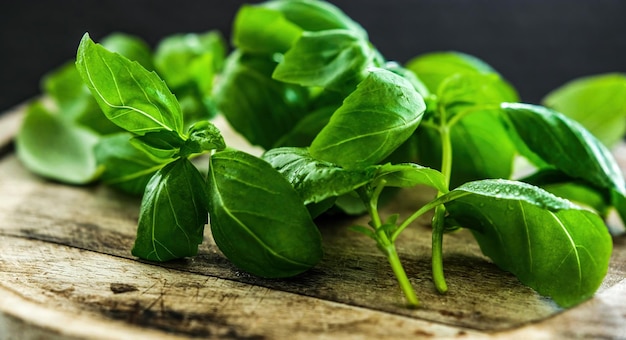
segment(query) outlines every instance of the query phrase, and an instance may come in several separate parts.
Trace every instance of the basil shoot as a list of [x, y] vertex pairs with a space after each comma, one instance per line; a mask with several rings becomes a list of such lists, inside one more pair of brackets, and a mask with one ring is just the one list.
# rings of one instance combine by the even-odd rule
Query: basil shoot
[[[364, 29], [331, 3], [314, 0], [272, 1], [242, 7], [234, 21], [232, 41], [235, 50], [228, 52], [219, 32], [174, 35], [164, 38], [153, 53], [139, 38], [115, 34], [97, 45], [86, 33], [79, 44], [75, 65], [67, 64], [44, 78], [43, 89], [49, 99], [32, 102], [16, 139], [17, 155], [26, 167], [41, 176], [73, 184], [84, 184], [100, 179], [103, 183], [143, 197], [133, 255], [151, 261], [164, 261], [196, 255], [208, 221], [217, 247], [238, 268], [261, 277], [283, 278], [301, 274], [322, 261], [323, 243], [313, 218], [325, 213], [368, 214], [369, 224], [351, 227], [372, 239], [372, 251], [382, 251], [410, 308], [420, 305], [417, 297], [394, 244], [403, 231], [432, 209], [432, 282], [441, 294], [448, 290], [444, 274], [443, 239], [446, 232], [460, 228], [470, 229], [484, 254], [504, 270], [512, 272], [522, 282], [566, 308], [593, 296], [606, 274], [612, 249], [611, 235], [602, 220], [614, 208], [626, 222], [626, 185], [621, 171], [606, 145], [611, 145], [625, 134], [623, 74], [600, 75], [571, 82], [547, 95], [543, 106], [520, 103], [515, 89], [496, 70], [478, 58], [459, 52], [432, 52], [415, 57], [404, 66], [388, 60], [372, 45]], [[397, 190], [423, 190], [426, 185], [432, 192], [432, 199], [407, 217], [381, 215], [379, 209]], [[237, 133], [266, 150], [261, 158], [228, 147], [219, 129], [209, 119], [221, 113]], [[515, 158], [522, 155], [537, 167], [536, 173], [512, 182]], [[202, 175], [190, 160], [202, 154], [208, 157], [208, 174]]]

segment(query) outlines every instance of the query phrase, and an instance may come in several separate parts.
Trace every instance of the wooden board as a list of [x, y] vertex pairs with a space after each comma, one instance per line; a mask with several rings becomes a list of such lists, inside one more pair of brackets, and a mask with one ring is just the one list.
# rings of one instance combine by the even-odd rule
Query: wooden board
[[[444, 246], [444, 266], [450, 291], [445, 296], [435, 292], [430, 276], [430, 233], [427, 218], [420, 220], [402, 235], [398, 245], [401, 258], [421, 300], [421, 308], [413, 310], [402, 307], [403, 300], [388, 264], [370, 239], [347, 229], [350, 225], [367, 223], [366, 219], [335, 218], [318, 221], [324, 240], [325, 259], [316, 268], [298, 277], [286, 280], [260, 279], [238, 271], [221, 254], [208, 233], [197, 257], [161, 264], [139, 261], [130, 254], [138, 216], [139, 200], [101, 186], [73, 187], [41, 179], [25, 171], [8, 144], [19, 125], [21, 111], [2, 116], [0, 123], [0, 228], [0, 339], [51, 338], [67, 339], [142, 338], [187, 338], [191, 337], [272, 339], [293, 338], [406, 338], [410, 337], [475, 338], [551, 338], [590, 337], [626, 339], [626, 235], [614, 237], [614, 251], [608, 275], [594, 298], [572, 309], [563, 311], [492, 264], [484, 257], [468, 232], [463, 231], [446, 235]], [[399, 212], [408, 214], [434, 194], [426, 189], [402, 191], [384, 210], [383, 215]], [[244, 145], [236, 135], [229, 133], [226, 137], [228, 144]], [[620, 159], [626, 159], [626, 150], [617, 149]], [[217, 121], [226, 130], [224, 121]]]

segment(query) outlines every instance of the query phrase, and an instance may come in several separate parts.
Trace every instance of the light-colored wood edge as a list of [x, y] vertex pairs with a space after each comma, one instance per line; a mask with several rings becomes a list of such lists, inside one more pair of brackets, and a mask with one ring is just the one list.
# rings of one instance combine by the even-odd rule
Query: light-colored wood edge
[[62, 311], [58, 311], [28, 300], [16, 293], [0, 285], [0, 306], [4, 306], [3, 311], [0, 315], [0, 339], [98, 339], [151, 339], [176, 340], [185, 338], [173, 336], [166, 333], [130, 326], [124, 322], [66, 313]]

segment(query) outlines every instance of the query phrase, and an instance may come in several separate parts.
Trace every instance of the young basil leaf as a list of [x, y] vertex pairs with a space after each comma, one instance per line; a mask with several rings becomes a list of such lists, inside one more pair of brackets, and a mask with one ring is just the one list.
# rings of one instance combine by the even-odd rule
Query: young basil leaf
[[[496, 114], [490, 111], [479, 111], [467, 116], [451, 127], [450, 134], [452, 149], [452, 167], [450, 177], [450, 187], [453, 188], [469, 181], [487, 178], [510, 178], [513, 171], [513, 162], [517, 152], [507, 130]], [[442, 162], [441, 157], [442, 153], [441, 138], [438, 131], [421, 125], [416, 132], [418, 152], [418, 159], [420, 164], [439, 170]]]
[[205, 189], [205, 180], [192, 163], [187, 158], [179, 158], [156, 172], [147, 185], [142, 201], [136, 240], [132, 250], [132, 254], [143, 259], [159, 262], [196, 255], [198, 246], [203, 241], [203, 229], [208, 220], [207, 207], [207, 195]]
[[373, 166], [352, 170], [347, 170], [331, 163], [318, 160], [311, 156], [306, 148], [284, 147], [269, 150], [263, 155], [263, 159], [267, 161], [287, 179], [299, 194], [305, 204], [320, 202], [328, 198], [340, 196], [363, 186], [371, 181], [377, 173], [377, 167]]
[[211, 230], [216, 243], [222, 252], [239, 268], [257, 276], [274, 278], [293, 276], [308, 270], [322, 259], [321, 237], [301, 199], [288, 181], [265, 161], [240, 151], [227, 150], [215, 153], [210, 159], [209, 174], [209, 209]]
[[456, 74], [497, 74], [497, 71], [483, 61], [473, 56], [459, 52], [432, 52], [415, 57], [407, 63], [406, 67], [412, 71], [418, 76], [431, 92], [436, 93], [441, 83], [450, 76]]
[[160, 41], [156, 49], [154, 60], [158, 72], [171, 89], [177, 89], [193, 83], [204, 93], [210, 93], [212, 85], [213, 78], [221, 69], [224, 63], [226, 47], [223, 39], [220, 33], [216, 31], [212, 31], [200, 34], [196, 34], [192, 33], [171, 35]]
[[223, 150], [226, 146], [226, 145], [219, 129], [215, 125], [208, 121], [199, 121], [190, 127], [188, 134], [189, 136], [179, 154], [184, 157], [196, 153], [201, 153], [205, 151], [216, 150]]
[[16, 150], [18, 158], [31, 171], [41, 176], [71, 184], [84, 184], [94, 181], [100, 174], [102, 169], [98, 167], [92, 150], [98, 142], [99, 136], [91, 131], [69, 121], [47, 110], [41, 101], [34, 101], [28, 107], [24, 119], [16, 138]]
[[379, 167], [377, 173], [376, 177], [373, 182], [376, 187], [376, 183], [384, 180], [386, 186], [397, 187], [413, 187], [419, 185], [425, 185], [437, 189], [438, 192], [445, 193], [449, 191], [444, 177], [439, 171], [419, 165], [411, 163], [407, 163], [403, 164], [386, 164]]
[[347, 169], [353, 169], [375, 164], [387, 157], [399, 146], [412, 135], [420, 122], [425, 109], [424, 101], [407, 80], [389, 71], [372, 68], [368, 77], [345, 100], [343, 104], [333, 115], [328, 123], [311, 144], [310, 153], [315, 158], [337, 164]]
[[345, 93], [352, 92], [358, 83], [362, 81], [367, 75], [367, 67], [372, 65], [373, 55], [369, 42], [351, 31], [338, 29], [315, 32], [303, 32], [302, 35], [286, 53], [272, 74], [273, 78], [284, 82], [298, 84], [304, 86], [316, 86]]
[[148, 182], [155, 172], [164, 166], [168, 160], [157, 161], [132, 145], [129, 141], [133, 136], [127, 131], [102, 137], [96, 146], [94, 151], [98, 164], [104, 167], [104, 171], [101, 177], [102, 181], [110, 186], [130, 194], [139, 196], [143, 193]]
[[[582, 180], [596, 187], [604, 189], [612, 196], [611, 191], [617, 195], [626, 196], [626, 186], [620, 169], [609, 150], [589, 132], [578, 123], [557, 112], [544, 107], [526, 104], [502, 104], [502, 111], [507, 122], [525, 144], [527, 148], [546, 163], [573, 178]], [[622, 215], [622, 219], [626, 219], [626, 215]]]
[[272, 55], [274, 53], [283, 53], [289, 49], [292, 45], [301, 35], [302, 29], [295, 24], [286, 19], [284, 15], [279, 11], [259, 6], [247, 5], [243, 5], [238, 12], [234, 20], [233, 33], [233, 43], [237, 48], [248, 53]]
[[626, 132], [626, 74], [612, 73], [579, 78], [564, 85], [550, 92], [543, 100], [543, 104], [548, 107], [564, 114], [580, 123], [603, 143], [608, 147], [612, 146], [622, 138]]
[[246, 55], [236, 50], [229, 57], [224, 71], [214, 89], [214, 98], [219, 108], [234, 129], [240, 133], [252, 144], [261, 146], [266, 149], [273, 147], [280, 138], [292, 129], [307, 111], [307, 105], [309, 98], [308, 90], [297, 85], [281, 83], [271, 78], [271, 74], [276, 64], [270, 57]]
[[113, 33], [102, 39], [101, 44], [104, 48], [112, 52], [118, 53], [131, 60], [136, 61], [149, 71], [154, 70], [153, 58], [151, 50], [147, 43], [138, 37], [122, 33]]
[[520, 281], [534, 289], [540, 294], [549, 296], [561, 306], [567, 307], [575, 305], [592, 296], [599, 286], [607, 272], [612, 246], [612, 241], [602, 220], [594, 213], [579, 208], [567, 201], [552, 195], [536, 187], [520, 182], [501, 180], [485, 180], [465, 184], [452, 191], [464, 193], [445, 204], [450, 217], [472, 231], [484, 254], [488, 256], [499, 266], [517, 276]]
[[514, 102], [518, 100], [517, 96], [510, 92], [509, 88], [499, 75], [495, 73], [482, 74], [464, 73], [456, 73], [444, 79], [438, 88], [437, 94], [439, 103], [448, 111], [452, 111], [459, 106], [463, 109], [469, 107], [488, 104], [498, 104], [504, 102]]
[[182, 136], [183, 123], [179, 103], [161, 79], [154, 73], [148, 71], [140, 65], [118, 54], [110, 52], [100, 45], [95, 44], [85, 33], [78, 49], [76, 65], [79, 72], [106, 116], [114, 123], [130, 132], [140, 135], [150, 132], [167, 131], [175, 131]]
[[264, 2], [261, 6], [276, 10], [282, 13], [286, 19], [300, 27], [305, 31], [319, 31], [337, 29], [345, 29], [353, 32], [364, 38], [367, 38], [367, 33], [360, 25], [351, 19], [337, 7], [326, 1], [308, 0], [295, 0], [289, 1], [278, 0]]

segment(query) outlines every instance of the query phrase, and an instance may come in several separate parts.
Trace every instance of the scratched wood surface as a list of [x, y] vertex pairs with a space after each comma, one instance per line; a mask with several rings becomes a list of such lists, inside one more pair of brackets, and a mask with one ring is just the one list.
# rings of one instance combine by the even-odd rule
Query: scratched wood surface
[[[481, 254], [470, 234], [463, 231], [447, 235], [444, 244], [444, 266], [450, 290], [446, 295], [436, 294], [430, 278], [430, 234], [427, 217], [419, 221], [404, 233], [397, 244], [402, 260], [423, 305], [417, 310], [406, 309], [390, 268], [371, 240], [348, 229], [350, 225], [367, 223], [366, 219], [328, 218], [317, 221], [324, 239], [325, 258], [316, 268], [298, 277], [286, 280], [264, 280], [239, 272], [220, 253], [207, 232], [197, 257], [161, 264], [139, 261], [130, 254], [138, 216], [139, 200], [99, 185], [72, 187], [39, 178], [24, 169], [11, 149], [11, 138], [19, 126], [21, 114], [19, 109], [0, 118], [0, 323], [0, 339], [225, 338], [281, 339], [286, 338], [385, 338], [394, 339], [411, 337], [454, 338], [564, 338], [579, 337], [626, 339], [626, 235], [614, 237], [614, 251], [608, 275], [594, 298], [565, 312], [520, 283], [511, 275], [500, 270]], [[384, 209], [384, 215], [396, 212], [407, 214], [433, 195], [428, 189], [404, 190]], [[626, 165], [626, 147], [620, 146], [616, 151], [619, 161]], [[227, 133], [228, 144], [243, 145], [236, 135]], [[225, 122], [217, 121], [226, 131]]]

